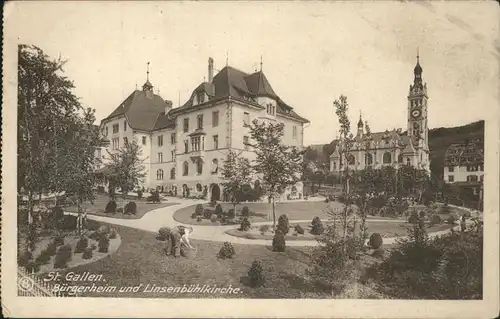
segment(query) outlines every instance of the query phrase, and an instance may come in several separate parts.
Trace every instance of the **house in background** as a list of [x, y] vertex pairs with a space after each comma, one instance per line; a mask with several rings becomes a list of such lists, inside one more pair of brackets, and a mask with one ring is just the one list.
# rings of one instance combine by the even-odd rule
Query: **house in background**
[[445, 153], [444, 164], [444, 179], [446, 183], [453, 183], [462, 182], [477, 183], [483, 181], [484, 173], [484, 141], [481, 139], [475, 139], [475, 140], [452, 144], [448, 147]]
[[[208, 81], [199, 84], [193, 91], [188, 101], [178, 108], [172, 108], [172, 104], [154, 93], [153, 87], [148, 78], [141, 91], [136, 89], [123, 103], [101, 122], [101, 130], [110, 142], [108, 150], [111, 154], [116, 153], [127, 141], [136, 140], [142, 147], [142, 154], [146, 171], [144, 187], [160, 189], [187, 196], [200, 196], [206, 194], [208, 199], [220, 200], [222, 196], [221, 175], [221, 168], [230, 150], [234, 151], [251, 160], [255, 158], [255, 154], [250, 147], [250, 135], [247, 126], [254, 120], [284, 123], [283, 143], [302, 148], [304, 124], [309, 121], [300, 116], [275, 93], [262, 70], [249, 74], [229, 66], [225, 67], [214, 76], [214, 61], [210, 58], [208, 64]], [[286, 189], [284, 197], [302, 197], [304, 186], [300, 182]]]

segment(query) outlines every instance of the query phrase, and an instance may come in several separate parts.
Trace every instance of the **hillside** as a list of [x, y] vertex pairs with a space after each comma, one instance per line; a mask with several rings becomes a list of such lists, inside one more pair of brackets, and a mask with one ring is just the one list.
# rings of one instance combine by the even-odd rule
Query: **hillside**
[[[445, 151], [450, 144], [464, 142], [469, 139], [479, 138], [484, 136], [484, 121], [478, 121], [462, 126], [445, 128], [443, 127], [431, 129], [429, 132], [429, 146], [431, 153], [431, 171], [432, 175], [442, 178], [443, 174], [443, 163]], [[329, 156], [333, 151], [335, 142], [333, 140], [331, 143], [323, 145], [322, 160], [327, 162]], [[319, 147], [318, 145], [314, 145], [315, 149]]]

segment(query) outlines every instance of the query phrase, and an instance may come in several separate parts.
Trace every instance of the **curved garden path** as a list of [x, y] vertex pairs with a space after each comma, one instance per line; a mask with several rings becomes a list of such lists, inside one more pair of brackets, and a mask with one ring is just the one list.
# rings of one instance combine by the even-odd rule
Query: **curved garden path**
[[[226, 241], [239, 244], [262, 245], [270, 245], [272, 240], [258, 239], [250, 239], [233, 236], [225, 233], [228, 229], [236, 229], [238, 225], [217, 226], [205, 225], [187, 225], [174, 220], [173, 216], [176, 211], [180, 209], [202, 203], [206, 201], [187, 199], [177, 199], [176, 197], [175, 202], [179, 204], [160, 208], [148, 212], [141, 219], [121, 219], [88, 214], [87, 218], [106, 223], [124, 226], [152, 232], [157, 232], [160, 227], [167, 227], [184, 226], [193, 228], [190, 238], [194, 239], [221, 242]], [[288, 240], [286, 246], [316, 246], [317, 242], [313, 240]], [[384, 238], [384, 244], [394, 244], [399, 237], [392, 237], [390, 238]], [[447, 233], [451, 230], [436, 231], [438, 232], [429, 233], [430, 237], [442, 235]], [[397, 222], [401, 223], [401, 220], [371, 219], [369, 221], [380, 222]], [[251, 224], [256, 226], [263, 225], [272, 225], [272, 221], [256, 222]], [[310, 222], [310, 220], [293, 220], [294, 223], [301, 222]]]

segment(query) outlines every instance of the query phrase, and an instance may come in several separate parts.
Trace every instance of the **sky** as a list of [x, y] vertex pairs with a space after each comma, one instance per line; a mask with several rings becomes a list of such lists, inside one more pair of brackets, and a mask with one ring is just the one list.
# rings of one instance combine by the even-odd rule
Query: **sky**
[[305, 131], [305, 145], [327, 143], [337, 136], [339, 127], [332, 101], [345, 94], [349, 103], [349, 115], [354, 129], [361, 111], [372, 132], [395, 128], [406, 129], [408, 89], [411, 83], [418, 50], [429, 97], [429, 128], [456, 126], [491, 117], [493, 110], [499, 106], [499, 64], [500, 52], [498, 3], [492, 2], [453, 1], [311, 2], [129, 2], [13, 2], [6, 8], [5, 17], [16, 23], [16, 36], [19, 43], [38, 45], [53, 59], [59, 55], [66, 60], [65, 75], [74, 82], [76, 94], [85, 107], [95, 108], [98, 121], [110, 114], [136, 87], [140, 88], [146, 79], [146, 64], [150, 61], [150, 80], [164, 99], [173, 101], [175, 107], [185, 102], [195, 87], [207, 77], [208, 57], [215, 59], [215, 69], [221, 69], [227, 64], [246, 72], [252, 72], [263, 63], [262, 67], [275, 92], [300, 115], [310, 120]]

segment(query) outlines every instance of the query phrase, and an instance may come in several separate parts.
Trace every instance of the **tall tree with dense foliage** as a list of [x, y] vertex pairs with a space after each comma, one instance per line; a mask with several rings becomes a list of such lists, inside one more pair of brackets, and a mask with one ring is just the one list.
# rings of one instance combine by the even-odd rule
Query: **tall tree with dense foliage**
[[108, 171], [107, 179], [109, 180], [109, 186], [113, 191], [116, 187], [120, 187], [123, 200], [125, 200], [128, 193], [143, 182], [145, 175], [145, 168], [144, 161], [141, 157], [143, 151], [135, 139], [131, 141], [127, 142], [116, 152], [107, 151], [108, 153], [109, 161], [107, 165]]
[[253, 162], [252, 167], [254, 171], [262, 181], [261, 185], [264, 189], [269, 199], [272, 210], [273, 227], [276, 229], [275, 199], [281, 195], [285, 190], [287, 186], [293, 185], [300, 180], [302, 167], [302, 155], [299, 149], [295, 147], [284, 145], [282, 140], [284, 133], [284, 123], [267, 123], [254, 120], [249, 127], [251, 141], [250, 146], [256, 154], [256, 158]]
[[221, 173], [223, 181], [222, 184], [226, 193], [229, 197], [233, 206], [234, 211], [236, 211], [236, 206], [244, 194], [244, 185], [251, 184], [251, 178], [252, 172], [250, 162], [247, 158], [239, 157], [241, 155], [231, 150], [228, 154], [221, 169]]
[[[77, 166], [81, 164], [82, 156], [89, 159], [97, 147], [102, 141], [98, 134], [88, 129], [94, 120], [93, 111], [84, 111], [77, 97], [73, 94], [74, 84], [63, 75], [63, 67], [66, 61], [60, 59], [52, 60], [37, 46], [19, 45], [18, 52], [18, 192], [28, 195], [28, 220], [31, 220], [34, 196], [40, 196], [44, 192], [58, 192], [77, 189], [76, 183], [87, 183], [87, 178], [91, 173], [91, 169], [85, 169], [85, 178], [76, 179], [74, 174]], [[82, 165], [91, 167], [90, 162]], [[78, 173], [78, 177], [84, 176]]]

